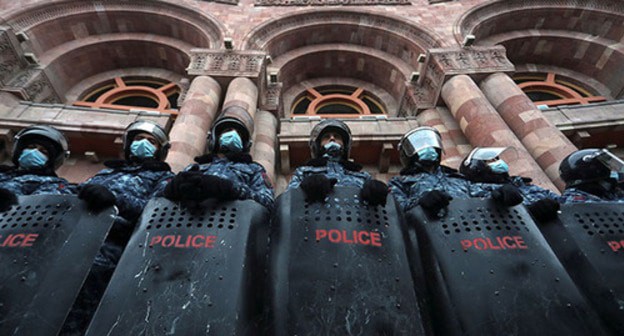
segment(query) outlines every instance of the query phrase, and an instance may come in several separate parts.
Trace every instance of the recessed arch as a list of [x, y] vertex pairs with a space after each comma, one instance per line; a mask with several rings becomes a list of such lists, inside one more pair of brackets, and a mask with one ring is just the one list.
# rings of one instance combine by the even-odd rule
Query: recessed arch
[[430, 48], [435, 48], [443, 45], [442, 39], [432, 32], [399, 18], [352, 10], [330, 10], [316, 9], [282, 17], [265, 23], [253, 29], [245, 37], [243, 41], [243, 49], [265, 50], [273, 57], [295, 49], [307, 46], [323, 44], [343, 44], [358, 45], [377, 49], [401, 59], [411, 64], [415, 62], [419, 54]]
[[73, 44], [71, 49], [66, 49], [64, 44], [62, 52], [49, 53], [42, 58], [41, 63], [47, 73], [52, 74], [50, 78], [56, 90], [61, 96], [65, 96], [69, 90], [82, 80], [100, 73], [117, 69], [134, 68], [158, 68], [181, 74], [185, 74], [185, 69], [191, 57], [186, 53], [187, 45], [173, 39], [157, 38], [146, 38], [142, 36], [124, 36], [119, 33], [102, 38], [84, 39]]
[[601, 84], [591, 84], [599, 96], [618, 99], [624, 97], [624, 78], [620, 75], [624, 70], [624, 46], [621, 42], [624, 38], [624, 32], [621, 28], [621, 22], [624, 22], [624, 2], [611, 0], [588, 2], [583, 1], [531, 0], [494, 1], [478, 6], [467, 12], [460, 18], [454, 28], [455, 37], [458, 43], [468, 34], [476, 35], [476, 45], [504, 45], [511, 62], [516, 66], [533, 65], [558, 68], [563, 72], [556, 74], [576, 73]]
[[22, 32], [29, 36], [31, 40], [49, 40], [34, 51], [44, 51], [50, 47], [64, 43], [72, 39], [77, 39], [92, 35], [119, 33], [146, 33], [179, 39], [196, 47], [210, 48], [220, 45], [223, 38], [224, 27], [217, 19], [197, 10], [162, 1], [137, 0], [132, 2], [119, 0], [100, 1], [100, 2], [91, 1], [71, 0], [25, 6], [4, 15], [5, 22], [16, 32]]

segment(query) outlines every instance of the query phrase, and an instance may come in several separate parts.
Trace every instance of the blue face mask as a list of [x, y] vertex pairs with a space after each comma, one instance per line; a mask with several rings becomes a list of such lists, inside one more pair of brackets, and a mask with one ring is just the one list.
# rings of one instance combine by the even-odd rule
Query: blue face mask
[[340, 159], [342, 155], [342, 147], [339, 143], [333, 142], [328, 142], [323, 146], [324, 150], [324, 154], [323, 157], [331, 159]]
[[146, 139], [141, 140], [133, 141], [130, 148], [131, 155], [137, 158], [141, 159], [154, 158], [156, 151], [156, 147], [152, 144]]
[[232, 152], [241, 152], [243, 149], [243, 145], [242, 140], [240, 136], [236, 131], [232, 130], [224, 133], [219, 137], [219, 143], [221, 150]]
[[18, 161], [19, 167], [26, 170], [43, 168], [46, 164], [48, 160], [48, 157], [37, 149], [24, 149], [20, 155]]
[[417, 152], [419, 162], [420, 161], [431, 162], [435, 162], [439, 159], [439, 155], [438, 153], [434, 147], [427, 147]]
[[488, 165], [493, 173], [500, 174], [508, 173], [509, 172], [509, 168], [506, 162], [500, 159], [499, 160], [489, 163]]

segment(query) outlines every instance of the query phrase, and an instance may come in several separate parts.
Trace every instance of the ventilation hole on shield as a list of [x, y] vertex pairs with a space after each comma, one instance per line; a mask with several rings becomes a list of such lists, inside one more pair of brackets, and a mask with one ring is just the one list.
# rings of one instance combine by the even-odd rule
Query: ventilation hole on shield
[[212, 228], [213, 226], [213, 224], [212, 223], [208, 223], [207, 226], [208, 228]]
[[223, 227], [223, 224], [219, 224], [217, 227], [220, 229], [224, 228]]
[[146, 230], [149, 230], [153, 227], [151, 225], [147, 225], [146, 228]]
[[448, 234], [449, 236], [450, 232], [449, 230], [445, 230], [444, 232], [447, 236]]
[[164, 227], [168, 228], [171, 228], [171, 224], [168, 224]]

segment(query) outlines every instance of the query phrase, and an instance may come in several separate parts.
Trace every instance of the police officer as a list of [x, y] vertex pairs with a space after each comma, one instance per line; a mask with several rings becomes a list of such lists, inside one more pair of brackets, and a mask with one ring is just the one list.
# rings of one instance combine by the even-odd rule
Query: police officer
[[259, 164], [252, 161], [249, 151], [251, 147], [251, 133], [240, 120], [230, 117], [223, 117], [215, 122], [208, 137], [208, 146], [209, 154], [195, 158], [196, 164], [192, 164], [174, 178], [165, 188], [164, 196], [175, 201], [181, 201], [187, 204], [199, 204], [206, 199], [216, 199], [220, 201], [239, 200], [253, 200], [272, 211], [274, 200], [274, 193], [270, 182], [263, 167]]
[[55, 172], [69, 155], [68, 143], [64, 135], [53, 127], [41, 125], [35, 125], [23, 129], [15, 135], [12, 153], [12, 161], [15, 166], [0, 166], [0, 211], [7, 211], [12, 205], [17, 204], [17, 196], [49, 194], [54, 195], [65, 195], [74, 194], [77, 190], [66, 179], [58, 177]]
[[164, 129], [157, 124], [146, 120], [139, 120], [132, 123], [126, 128], [123, 138], [123, 160], [111, 160], [104, 163], [106, 168], [89, 179], [80, 186], [79, 198], [86, 200], [89, 210], [97, 212], [115, 204], [119, 212], [104, 244], [97, 255], [88, 278], [62, 329], [62, 334], [80, 334], [84, 332], [108, 283], [126, 245], [145, 206], [150, 199], [163, 190], [167, 182], [174, 176], [168, 164], [164, 162], [170, 146], [168, 136]]
[[575, 152], [566, 157], [561, 163], [559, 168], [560, 176], [567, 185], [560, 200], [564, 203], [595, 202], [624, 202], [624, 187], [623, 182], [624, 162], [606, 149], [584, 149]]
[[385, 183], [372, 179], [369, 173], [361, 171], [362, 166], [354, 162], [348, 160], [352, 143], [352, 138], [350, 129], [344, 122], [336, 119], [326, 119], [317, 124], [312, 130], [309, 142], [312, 159], [302, 166], [296, 169], [289, 184], [288, 189], [301, 187], [309, 202], [323, 202], [332, 191], [334, 186], [345, 186], [361, 188], [361, 198], [370, 205], [385, 205], [388, 189]]
[[452, 198], [466, 199], [470, 197], [469, 182], [463, 178], [453, 169], [440, 164], [443, 148], [440, 134], [435, 128], [423, 126], [414, 129], [406, 133], [399, 142], [400, 159], [403, 166], [399, 176], [393, 177], [390, 181], [390, 190], [405, 212], [418, 205], [431, 214], [439, 214], [440, 210], [446, 207]]
[[530, 178], [509, 175], [509, 165], [499, 157], [509, 147], [476, 147], [465, 157], [460, 166], [460, 171], [471, 183], [471, 197], [492, 198], [500, 204], [506, 206], [513, 206], [523, 203], [538, 222], [543, 222], [556, 218], [559, 208], [558, 195], [548, 190], [532, 184]]

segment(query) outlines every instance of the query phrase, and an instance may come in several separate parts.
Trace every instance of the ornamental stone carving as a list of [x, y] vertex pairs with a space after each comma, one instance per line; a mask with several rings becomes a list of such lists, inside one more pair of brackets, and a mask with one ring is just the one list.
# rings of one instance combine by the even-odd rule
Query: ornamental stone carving
[[61, 103], [61, 99], [54, 89], [48, 77], [43, 70], [32, 68], [21, 72], [7, 83], [3, 90], [6, 91], [11, 92], [21, 97], [21, 99], [39, 103]]
[[11, 30], [0, 30], [0, 85], [4, 85], [13, 77], [18, 73], [21, 68], [25, 66], [25, 62], [21, 56], [21, 52], [17, 46], [17, 42]]
[[204, 75], [214, 77], [238, 77], [259, 78], [266, 56], [265, 52], [249, 50], [241, 51], [201, 49], [192, 49], [190, 65], [187, 69], [189, 75]]
[[507, 59], [505, 50], [503, 46], [495, 46], [491, 47], [471, 47], [447, 49], [429, 49], [426, 59], [422, 67], [418, 81], [409, 85], [404, 98], [399, 112], [401, 116], [407, 116], [414, 115], [422, 110], [435, 107], [438, 103], [442, 86], [447, 80], [456, 75], [463, 74], [471, 76], [477, 83], [488, 75], [499, 72], [508, 73], [515, 71], [514, 65]]
[[325, 6], [348, 5], [409, 5], [411, 0], [255, 0], [255, 6]]

